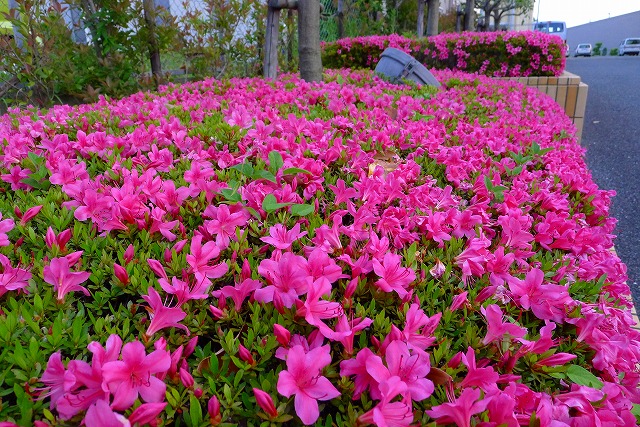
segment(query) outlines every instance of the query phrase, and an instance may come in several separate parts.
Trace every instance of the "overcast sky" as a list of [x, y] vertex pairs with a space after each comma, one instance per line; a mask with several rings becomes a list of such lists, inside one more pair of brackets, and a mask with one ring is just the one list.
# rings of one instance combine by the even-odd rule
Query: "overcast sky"
[[[540, 21], [547, 21], [552, 20], [565, 21], [568, 27], [571, 27], [620, 15], [637, 11], [640, 11], [640, 0], [536, 0], [534, 6], [533, 15], [534, 19], [538, 17]], [[638, 30], [640, 34], [640, 22]]]

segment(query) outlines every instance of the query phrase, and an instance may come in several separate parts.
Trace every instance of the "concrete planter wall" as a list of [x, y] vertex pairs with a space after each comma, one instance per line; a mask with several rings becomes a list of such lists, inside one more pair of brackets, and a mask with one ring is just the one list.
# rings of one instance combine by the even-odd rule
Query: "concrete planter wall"
[[566, 113], [572, 120], [577, 129], [577, 137], [580, 142], [584, 121], [588, 89], [588, 85], [582, 82], [579, 76], [565, 71], [560, 77], [534, 77], [504, 78], [502, 79], [518, 81], [526, 86], [535, 87], [542, 92], [554, 98], [557, 103], [564, 108]]

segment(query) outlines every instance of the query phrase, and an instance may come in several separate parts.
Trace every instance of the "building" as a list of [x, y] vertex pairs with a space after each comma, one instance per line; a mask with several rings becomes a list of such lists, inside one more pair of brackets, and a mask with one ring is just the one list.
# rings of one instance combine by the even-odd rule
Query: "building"
[[601, 42], [603, 48], [607, 48], [608, 52], [613, 48], [617, 48], [622, 40], [629, 37], [640, 37], [640, 11], [630, 13], [573, 27], [567, 28], [567, 42], [570, 46], [574, 47], [581, 43], [591, 43], [594, 47], [596, 43]]

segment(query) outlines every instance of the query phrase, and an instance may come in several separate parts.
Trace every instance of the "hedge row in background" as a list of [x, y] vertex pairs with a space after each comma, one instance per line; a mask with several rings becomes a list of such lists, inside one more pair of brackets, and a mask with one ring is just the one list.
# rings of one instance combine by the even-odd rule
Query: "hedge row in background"
[[559, 37], [537, 32], [525, 31], [523, 32], [500, 32], [478, 33], [472, 32], [444, 34], [417, 40], [396, 35], [384, 36], [372, 36], [342, 39], [332, 43], [323, 43], [323, 65], [328, 68], [375, 68], [382, 52], [388, 47], [397, 48], [413, 56], [429, 68], [455, 70], [481, 74], [495, 77], [558, 76], [565, 70], [565, 45]]

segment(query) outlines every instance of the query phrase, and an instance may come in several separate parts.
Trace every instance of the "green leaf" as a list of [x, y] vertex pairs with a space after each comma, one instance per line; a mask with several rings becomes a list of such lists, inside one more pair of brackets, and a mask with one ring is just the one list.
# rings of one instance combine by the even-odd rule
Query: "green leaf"
[[282, 156], [279, 152], [274, 150], [270, 152], [268, 156], [269, 160], [269, 165], [270, 163], [269, 170], [274, 174], [278, 173], [277, 172], [283, 165], [284, 164]]
[[236, 165], [235, 165], [230, 168], [233, 169], [239, 172], [244, 175], [245, 175], [249, 177], [253, 177], [254, 173], [254, 169], [252, 165], [248, 163], [244, 163]]
[[238, 192], [233, 189], [226, 188], [221, 190], [220, 189], [220, 194], [227, 200], [233, 202], [239, 202], [242, 200], [241, 196]]
[[575, 383], [580, 385], [592, 387], [597, 389], [601, 389], [603, 387], [603, 383], [592, 373], [584, 368], [578, 365], [570, 365], [567, 371], [567, 375], [571, 381]]
[[307, 204], [295, 204], [291, 206], [291, 213], [292, 215], [301, 216], [306, 216], [314, 212], [315, 208], [313, 205]]
[[262, 204], [262, 209], [266, 211], [268, 213], [270, 213], [278, 209], [289, 205], [291, 203], [278, 203], [277, 200], [273, 194], [269, 194], [265, 196], [265, 197]]
[[276, 179], [275, 175], [270, 172], [266, 170], [259, 170], [254, 177], [256, 178], [260, 178], [268, 180], [274, 183], [276, 183]]
[[640, 404], [633, 404], [633, 408], [632, 406], [631, 412], [636, 418], [639, 423], [640, 423]]
[[202, 409], [199, 401], [194, 395], [190, 395], [190, 402], [189, 415], [193, 426], [199, 426], [202, 421]]
[[309, 171], [301, 168], [293, 167], [292, 167], [284, 170], [283, 173], [285, 175], [293, 175], [301, 173], [306, 174], [312, 175], [313, 174]]

